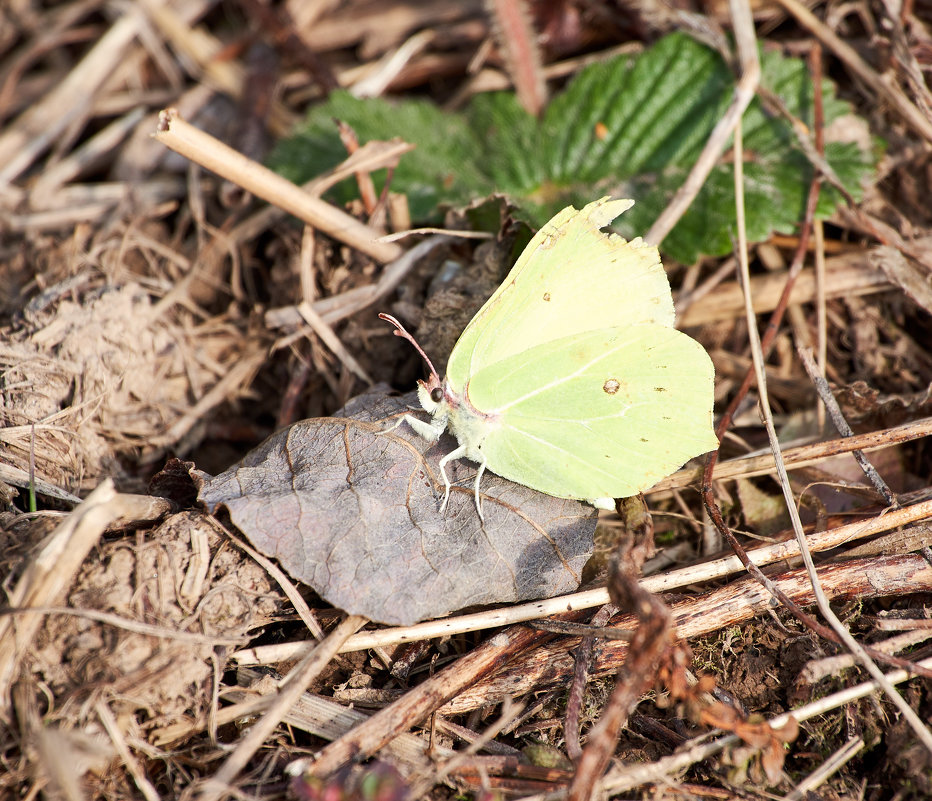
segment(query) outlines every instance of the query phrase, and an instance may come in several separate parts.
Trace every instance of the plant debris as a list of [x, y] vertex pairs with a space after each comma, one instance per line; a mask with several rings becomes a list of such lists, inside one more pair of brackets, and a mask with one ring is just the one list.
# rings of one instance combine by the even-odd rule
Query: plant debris
[[[0, 607], [0, 795], [81, 799], [296, 799], [737, 796], [910, 801], [930, 797], [932, 530], [932, 371], [929, 33], [927, 4], [802, 7], [794, 0], [753, 8], [758, 42], [721, 5], [694, 11], [603, 3], [201, 2], [67, 2], [0, 6], [0, 549], [5, 600]], [[441, 450], [401, 431], [376, 436], [374, 420], [403, 411], [421, 366], [376, 316], [385, 311], [405, 322], [438, 364], [530, 236], [512, 202], [546, 209], [572, 191], [587, 202], [607, 194], [638, 199], [665, 181], [678, 187], [722, 112], [746, 90], [756, 129], [723, 139], [677, 239], [660, 244], [682, 327], [707, 348], [716, 367], [716, 417], [723, 439], [717, 462], [680, 471], [596, 520], [589, 508], [521, 493], [487, 475], [489, 533], [463, 523], [474, 511], [468, 462], [449, 518], [438, 518], [432, 471]], [[403, 128], [374, 135], [347, 115], [334, 128], [332, 169], [300, 189], [261, 165], [311, 108], [367, 106]], [[621, 83], [669, 48], [678, 59], [698, 52], [723, 83], [698, 134], [688, 127], [696, 81], [680, 83], [664, 108], [663, 80]], [[749, 278], [739, 277], [732, 171], [743, 167], [750, 219]], [[490, 111], [468, 165], [443, 161], [461, 142], [466, 108]], [[877, 690], [861, 656], [840, 645], [829, 618], [836, 616], [901, 694]], [[750, 83], [758, 43], [765, 72], [792, 68], [793, 97]], [[791, 523], [797, 512], [830, 614], [823, 618]], [[771, 178], [782, 147], [799, 159], [779, 174], [795, 200], [777, 209]], [[788, 472], [788, 504], [760, 414], [764, 398]], [[416, 483], [423, 492], [408, 505], [386, 503], [385, 486]], [[822, 397], [838, 406], [826, 417], [800, 354], [811, 351]], [[316, 492], [312, 532], [295, 529], [308, 491]], [[324, 198], [342, 181], [360, 189], [342, 208]], [[428, 200], [436, 227], [405, 237]], [[644, 236], [667, 201], [639, 204]], [[345, 515], [345, 494], [366, 486], [365, 503]], [[381, 616], [393, 592], [410, 599], [402, 613]], [[361, 523], [369, 527], [369, 553], [349, 534]], [[745, 291], [763, 342], [749, 336]], [[871, 484], [853, 455], [857, 451], [881, 479]], [[430, 523], [432, 548], [408, 534]], [[288, 559], [307, 544], [306, 574]], [[730, 543], [761, 571], [749, 577]], [[266, 440], [264, 465], [246, 456]], [[445, 581], [425, 587], [422, 567]]]

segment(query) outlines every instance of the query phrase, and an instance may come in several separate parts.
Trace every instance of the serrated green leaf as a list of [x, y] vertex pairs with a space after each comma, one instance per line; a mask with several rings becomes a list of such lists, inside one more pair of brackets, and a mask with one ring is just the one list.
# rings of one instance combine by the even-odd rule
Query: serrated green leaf
[[[476, 168], [473, 159], [481, 151], [480, 144], [460, 115], [447, 113], [428, 101], [415, 100], [393, 103], [378, 99], [360, 100], [346, 92], [337, 91], [326, 102], [313, 108], [299, 131], [293, 137], [280, 141], [271, 158], [272, 167], [295, 182], [301, 183], [334, 167], [347, 157], [333, 120], [342, 120], [353, 128], [361, 141], [399, 137], [416, 145], [416, 149], [402, 158], [392, 178], [392, 187], [408, 196], [410, 211], [414, 219], [428, 219], [436, 216], [438, 204], [445, 202], [466, 203], [477, 195], [490, 193], [495, 188], [482, 171]], [[342, 203], [358, 196], [354, 180], [348, 178], [333, 191], [333, 197]], [[384, 183], [385, 171], [374, 176], [379, 191]]]
[[[358, 100], [345, 93], [335, 93], [328, 101], [312, 110], [302, 131], [279, 146], [272, 162], [293, 180], [305, 180], [338, 163], [343, 154], [331, 118], [340, 118], [353, 126], [362, 140], [402, 137], [418, 147], [403, 158], [393, 178], [393, 189], [407, 193], [414, 218], [436, 218], [439, 203], [461, 203], [493, 191], [508, 193], [538, 226], [567, 204], [583, 205], [602, 193], [635, 198], [637, 205], [621, 219], [620, 230], [630, 238], [647, 230], [685, 179], [713, 128], [730, 103], [736, 81], [718, 53], [680, 34], [671, 34], [636, 58], [621, 57], [583, 69], [537, 121], [524, 111], [512, 93], [492, 93], [475, 98], [465, 113], [445, 112], [425, 101]], [[774, 231], [791, 233], [802, 218], [813, 170], [800, 147], [789, 122], [754, 99], [743, 119], [748, 239], [759, 242]], [[736, 234], [732, 169], [726, 155], [710, 175], [698, 198], [661, 247], [668, 256], [689, 263], [702, 254], [720, 255], [731, 251]], [[811, 127], [813, 103], [811, 82], [804, 62], [772, 52], [762, 54], [762, 83], [783, 101], [789, 113]], [[872, 174], [877, 155], [848, 142], [826, 145], [826, 158], [849, 193], [857, 198]], [[835, 96], [833, 84], [825, 79], [822, 92], [826, 124], [852, 111], [849, 105]], [[841, 199], [836, 189], [824, 184], [816, 214], [829, 216]], [[350, 183], [342, 186], [338, 199], [348, 198], [355, 188]]]
[[491, 93], [480, 95], [473, 99], [464, 121], [475, 133], [478, 140], [483, 143], [481, 158], [482, 168], [494, 184], [507, 192], [522, 196], [531, 192], [545, 180], [548, 172], [540, 157], [540, 135], [536, 120], [523, 109], [514, 95], [509, 93]]

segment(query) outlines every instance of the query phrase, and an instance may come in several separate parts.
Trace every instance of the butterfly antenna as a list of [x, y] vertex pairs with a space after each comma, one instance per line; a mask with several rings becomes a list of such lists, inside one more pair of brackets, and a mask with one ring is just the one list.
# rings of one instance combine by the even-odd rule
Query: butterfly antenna
[[440, 386], [440, 379], [431, 361], [414, 337], [408, 333], [402, 324], [395, 318], [389, 314], [379, 313], [379, 318], [388, 322], [394, 326], [396, 330], [392, 333], [409, 341], [415, 348], [426, 363], [437, 386]]

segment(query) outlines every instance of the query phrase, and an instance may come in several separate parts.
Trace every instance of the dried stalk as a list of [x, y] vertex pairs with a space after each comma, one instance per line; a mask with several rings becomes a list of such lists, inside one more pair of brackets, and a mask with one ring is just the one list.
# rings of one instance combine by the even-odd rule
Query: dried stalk
[[213, 137], [187, 123], [171, 110], [165, 110], [160, 115], [159, 126], [155, 138], [167, 147], [240, 186], [244, 189], [288, 211], [307, 223], [382, 263], [394, 261], [402, 255], [403, 249], [397, 245], [378, 241], [378, 233], [353, 217], [335, 208], [331, 204], [309, 195], [300, 188], [262, 165], [247, 158]]

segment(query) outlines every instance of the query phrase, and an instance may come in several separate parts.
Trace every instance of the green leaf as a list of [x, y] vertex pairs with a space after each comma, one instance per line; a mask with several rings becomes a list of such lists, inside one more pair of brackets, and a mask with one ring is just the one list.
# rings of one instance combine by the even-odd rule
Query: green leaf
[[[279, 142], [271, 158], [272, 167], [291, 180], [302, 183], [339, 164], [347, 155], [338, 135], [334, 120], [343, 120], [353, 127], [361, 141], [399, 137], [416, 145], [416, 149], [402, 158], [392, 178], [392, 187], [407, 194], [412, 215], [416, 220], [436, 217], [439, 203], [465, 203], [479, 194], [488, 194], [495, 188], [475, 165], [473, 159], [481, 150], [479, 141], [460, 115], [447, 113], [428, 101], [414, 100], [392, 103], [381, 100], [360, 100], [345, 92], [332, 93], [327, 102], [312, 109], [307, 120], [295, 135]], [[354, 179], [346, 179], [330, 195], [339, 203], [358, 197]], [[385, 177], [384, 170], [381, 176], [375, 174], [377, 189], [381, 190]]]
[[[622, 218], [620, 229], [628, 237], [644, 234], [685, 179], [713, 128], [731, 101], [735, 80], [718, 53], [680, 34], [671, 34], [636, 58], [621, 57], [584, 68], [549, 106], [539, 122], [525, 112], [511, 92], [476, 96], [465, 113], [446, 112], [425, 101], [358, 100], [340, 91], [312, 110], [300, 133], [280, 144], [272, 159], [275, 167], [294, 180], [306, 180], [337, 164], [344, 155], [332, 119], [336, 117], [350, 123], [362, 140], [402, 137], [418, 147], [404, 157], [392, 179], [393, 190], [406, 193], [415, 219], [437, 218], [440, 204], [460, 204], [494, 191], [508, 193], [538, 227], [569, 202], [580, 207], [602, 194], [634, 198], [638, 204]], [[813, 170], [798, 143], [790, 123], [754, 99], [744, 117], [746, 214], [749, 240], [761, 241], [774, 232], [792, 233], [802, 218]], [[719, 255], [731, 252], [736, 235], [732, 167], [726, 155], [712, 172], [691, 208], [661, 246], [667, 256], [690, 263], [702, 254]], [[812, 85], [804, 62], [771, 51], [762, 55], [762, 84], [781, 99], [789, 113], [811, 127], [813, 123]], [[866, 152], [854, 143], [828, 143], [825, 155], [848, 192], [857, 199], [873, 173], [880, 146]], [[825, 79], [823, 87], [825, 124], [852, 112], [849, 105], [836, 97], [833, 84]], [[831, 214], [841, 199], [838, 191], [824, 183], [816, 214], [823, 218]], [[347, 181], [334, 196], [339, 201], [355, 196], [355, 185]]]

